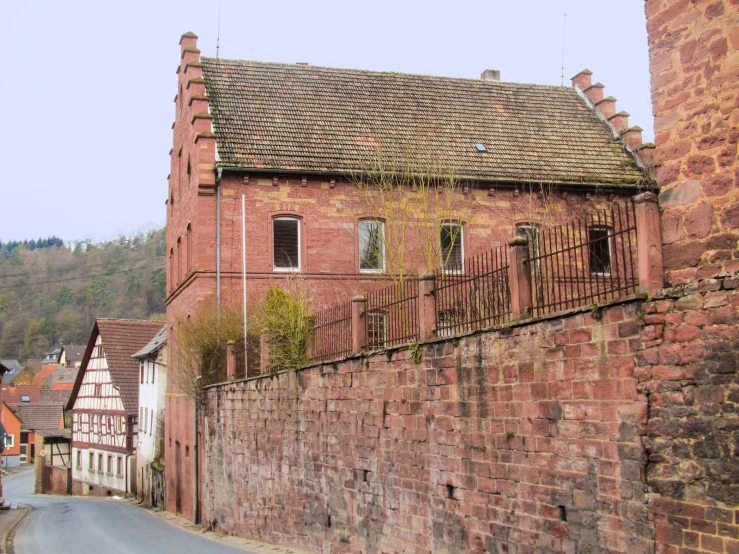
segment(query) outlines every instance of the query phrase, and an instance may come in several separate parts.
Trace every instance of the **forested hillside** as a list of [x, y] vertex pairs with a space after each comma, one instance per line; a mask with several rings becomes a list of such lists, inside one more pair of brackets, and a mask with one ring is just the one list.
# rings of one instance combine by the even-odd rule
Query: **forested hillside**
[[40, 358], [56, 344], [63, 343], [83, 344], [87, 341], [94, 319], [100, 317], [151, 319], [163, 316], [165, 287], [165, 235], [163, 229], [100, 243], [85, 241], [65, 245], [56, 237], [27, 241], [0, 242], [0, 358], [25, 360], [31, 358]]

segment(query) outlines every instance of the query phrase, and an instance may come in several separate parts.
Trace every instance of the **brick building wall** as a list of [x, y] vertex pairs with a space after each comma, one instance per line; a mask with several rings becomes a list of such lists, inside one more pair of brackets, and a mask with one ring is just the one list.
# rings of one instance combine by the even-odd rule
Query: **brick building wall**
[[[313, 175], [299, 176], [224, 173], [218, 182], [215, 167], [217, 155], [196, 36], [186, 33], [181, 40], [181, 58], [178, 69], [167, 207], [167, 326], [172, 334], [177, 318], [195, 313], [203, 302], [212, 302], [216, 292], [216, 211], [220, 202], [221, 299], [224, 303], [242, 305], [241, 194], [246, 194], [248, 294], [251, 303], [257, 303], [268, 286], [297, 278], [315, 299], [317, 307], [383, 286], [384, 280], [376, 274], [359, 273], [357, 222], [362, 217], [379, 215], [367, 213], [367, 202], [357, 195], [355, 183]], [[564, 222], [635, 193], [633, 188], [579, 185], [564, 187], [538, 183], [500, 184], [494, 186], [461, 188], [456, 194], [459, 213], [465, 213], [463, 237], [465, 257], [487, 250], [514, 238], [516, 223], [547, 225]], [[193, 403], [177, 383], [178, 363], [176, 353], [170, 361], [172, 379], [168, 384], [166, 401], [165, 460], [167, 467], [167, 507], [190, 518], [194, 517], [194, 459], [180, 455], [180, 467], [175, 469], [176, 447], [194, 449]], [[272, 270], [271, 221], [277, 214], [301, 217], [302, 266], [299, 274], [276, 273]], [[420, 273], [424, 267], [411, 239], [409, 257], [418, 260], [414, 268]], [[173, 333], [169, 340], [174, 353], [177, 349], [177, 338]]]
[[655, 136], [658, 183], [661, 187], [660, 202], [663, 212], [662, 228], [665, 267], [669, 283], [679, 284], [695, 278], [711, 277], [724, 269], [734, 271], [739, 268], [739, 252], [737, 248], [739, 221], [739, 164], [737, 160], [737, 143], [739, 135], [739, 3], [735, 0], [698, 1], [690, 0], [646, 0], [646, 9], [649, 44], [653, 111], [655, 116]]
[[460, 552], [527, 551], [652, 552], [653, 527], [648, 520], [642, 437], [646, 430], [647, 397], [637, 392], [633, 355], [641, 346], [638, 304], [633, 302], [597, 311], [425, 345], [421, 364], [414, 364], [407, 349], [207, 389], [205, 396], [204, 523], [220, 530], [323, 552]]

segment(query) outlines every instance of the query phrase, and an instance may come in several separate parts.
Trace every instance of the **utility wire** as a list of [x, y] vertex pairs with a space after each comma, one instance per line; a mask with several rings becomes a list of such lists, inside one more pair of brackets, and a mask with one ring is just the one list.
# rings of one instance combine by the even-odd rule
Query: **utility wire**
[[[78, 265], [73, 265], [69, 267], [52, 268], [44, 272], [53, 272], [76, 271], [82, 269], [107, 266], [110, 265], [110, 262], [106, 263], [101, 262], [97, 263]], [[23, 277], [29, 277], [38, 276], [40, 272], [38, 271], [34, 271], [36, 272], [11, 274], [0, 274], [0, 279]], [[154, 255], [145, 259], [160, 258], [166, 258], [166, 255]]]
[[94, 277], [102, 277], [124, 273], [128, 273], [136, 271], [142, 271], [150, 268], [145, 266], [144, 267], [130, 268], [104, 273], [91, 273], [81, 276], [75, 277], [61, 278], [48, 281], [42, 281], [29, 283], [25, 282], [20, 284], [6, 285], [0, 285], [0, 290], [16, 288], [27, 288], [41, 285], [72, 281], [84, 279], [88, 279]]

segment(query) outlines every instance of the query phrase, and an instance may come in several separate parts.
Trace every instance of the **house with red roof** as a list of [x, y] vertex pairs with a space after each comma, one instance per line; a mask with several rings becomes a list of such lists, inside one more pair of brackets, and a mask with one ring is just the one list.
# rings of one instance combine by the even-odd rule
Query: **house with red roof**
[[[543, 224], [572, 222], [579, 213], [626, 200], [653, 184], [646, 165], [652, 148], [641, 144], [641, 128], [629, 126], [627, 112], [616, 112], [615, 98], [604, 96], [601, 83], [591, 83], [591, 72], [585, 70], [574, 77], [572, 87], [504, 82], [497, 71], [486, 69], [478, 80], [206, 57], [200, 55], [195, 33], [185, 33], [180, 40], [167, 206], [167, 321], [170, 326], [194, 312], [202, 302], [238, 302], [243, 296], [259, 299], [269, 287], [298, 278], [319, 305], [378, 289], [387, 282], [389, 257], [383, 247], [393, 222], [367, 202], [361, 191], [378, 191], [362, 179], [372, 172], [414, 170], [427, 164], [458, 182], [449, 199], [464, 209], [430, 227], [431, 251], [447, 253], [446, 261], [430, 263], [413, 239], [404, 260], [414, 273], [437, 270], [464, 273], [464, 259], [507, 244], [515, 236], [526, 237], [535, 250]], [[165, 423], [168, 509], [197, 519], [201, 490], [198, 457], [186, 453], [198, 447], [193, 401], [169, 379]], [[409, 186], [407, 229], [422, 224], [422, 210], [414, 208], [413, 186]], [[178, 359], [170, 359], [170, 376], [179, 375]], [[374, 326], [387, 328], [383, 313], [376, 313]], [[608, 229], [592, 227], [592, 236], [604, 236]]]
[[42, 402], [43, 400], [39, 386], [31, 384], [25, 385], [3, 385], [2, 392], [2, 399], [14, 412], [19, 404]]
[[72, 435], [72, 489], [74, 494], [123, 495], [135, 493], [136, 475], [135, 440], [137, 431], [139, 381], [139, 362], [131, 357], [144, 347], [161, 330], [162, 322], [112, 319], [97, 319], [94, 325], [67, 407], [71, 411]]

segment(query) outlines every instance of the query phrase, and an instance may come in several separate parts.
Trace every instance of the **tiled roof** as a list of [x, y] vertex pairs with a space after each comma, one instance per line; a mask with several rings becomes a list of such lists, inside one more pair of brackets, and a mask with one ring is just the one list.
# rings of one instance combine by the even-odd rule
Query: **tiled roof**
[[159, 351], [166, 343], [167, 338], [166, 325], [165, 324], [160, 330], [144, 347], [133, 355], [134, 358], [144, 358], [150, 354]]
[[34, 376], [33, 380], [33, 384], [39, 386], [43, 385], [44, 381], [56, 371], [60, 366], [60, 364], [49, 364], [43, 366]]
[[69, 389], [47, 389], [41, 391], [42, 398], [44, 402], [50, 402], [61, 403], [65, 404], [68, 402], [73, 384], [69, 383]]
[[85, 349], [85, 345], [61, 345], [64, 350], [65, 356], [67, 362], [76, 362], [81, 361], [84, 354]]
[[[221, 166], [247, 168], [339, 172], [370, 168], [379, 148], [386, 157], [402, 158], [413, 147], [432, 152], [434, 162], [452, 169], [461, 178], [524, 182], [632, 184], [645, 180], [634, 160], [574, 88], [354, 70], [236, 60], [219, 60], [203, 57], [202, 62]], [[483, 143], [488, 151], [480, 153], [474, 144]]]
[[130, 414], [138, 414], [138, 406], [139, 362], [131, 356], [145, 346], [162, 327], [162, 322], [135, 320], [97, 319], [96, 325], [102, 338], [102, 344], [113, 384], [119, 387], [125, 410]]
[[71, 439], [71, 429], [66, 428], [64, 429], [51, 429], [41, 430], [37, 431], [38, 434], [46, 438], [62, 438]]
[[[63, 382], [59, 382], [55, 383], [50, 386], [45, 390], [52, 391], [68, 391], [72, 389], [74, 385], [74, 381], [67, 381]], [[42, 389], [42, 394], [44, 392]]]
[[17, 405], [16, 413], [21, 421], [21, 425], [22, 429], [36, 430], [39, 429], [60, 429], [61, 421], [63, 410], [63, 404], [59, 403], [31, 403]]
[[15, 405], [23, 403], [22, 397], [28, 397], [28, 402], [33, 403], [42, 401], [42, 396], [38, 385], [15, 385], [17, 386], [4, 385], [2, 392], [2, 399], [10, 408], [15, 410]]

